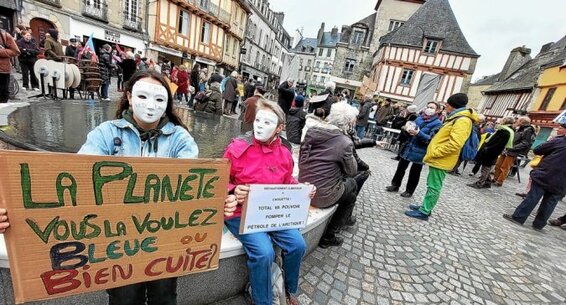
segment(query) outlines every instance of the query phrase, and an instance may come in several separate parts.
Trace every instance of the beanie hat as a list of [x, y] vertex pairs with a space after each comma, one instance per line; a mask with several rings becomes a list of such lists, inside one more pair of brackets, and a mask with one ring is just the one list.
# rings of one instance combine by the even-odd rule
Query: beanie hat
[[407, 111], [410, 113], [416, 113], [417, 111], [417, 106], [415, 105], [411, 105], [407, 107]]
[[468, 97], [466, 94], [462, 93], [456, 93], [448, 98], [447, 103], [451, 106], [457, 109], [460, 108], [464, 107], [467, 105], [468, 101]]

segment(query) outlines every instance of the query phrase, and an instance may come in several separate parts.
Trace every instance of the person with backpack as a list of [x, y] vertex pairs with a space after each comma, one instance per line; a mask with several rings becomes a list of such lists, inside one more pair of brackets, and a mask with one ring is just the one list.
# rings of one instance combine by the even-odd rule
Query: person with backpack
[[514, 122], [514, 118], [510, 117], [505, 117], [497, 127], [497, 131], [492, 136], [487, 139], [476, 156], [476, 164], [481, 164], [481, 174], [478, 181], [467, 185], [477, 189], [487, 188], [491, 187], [490, 175], [491, 169], [495, 164], [498, 157], [504, 150], [512, 147], [514, 132], [511, 126]]
[[20, 55], [20, 51], [15, 40], [9, 33], [5, 31], [0, 29], [0, 103], [7, 103], [9, 98], [9, 90], [10, 76], [12, 69], [12, 58], [16, 57]]
[[412, 163], [405, 192], [400, 195], [403, 197], [408, 198], [412, 196], [419, 182], [423, 165], [422, 161], [425, 155], [428, 146], [432, 138], [438, 131], [442, 124], [438, 118], [437, 113], [439, 109], [439, 105], [435, 102], [429, 102], [425, 110], [416, 119], [413, 124], [410, 123], [403, 127], [409, 138], [406, 145], [399, 154], [400, 158], [398, 165], [390, 186], [386, 187], [386, 191], [391, 192], [397, 192], [400, 187], [407, 168]]
[[439, 199], [445, 177], [447, 171], [452, 170], [458, 161], [461, 154], [464, 160], [469, 159], [473, 153], [472, 159], [475, 157], [479, 143], [477, 132], [474, 132], [473, 125], [479, 123], [479, 117], [475, 110], [466, 107], [468, 103], [468, 96], [463, 93], [456, 93], [448, 98], [446, 108], [448, 115], [445, 122], [438, 132], [432, 139], [427, 149], [423, 162], [429, 166], [429, 172], [427, 180], [427, 191], [421, 205], [415, 204], [409, 206], [409, 210], [405, 212], [405, 215], [422, 220], [427, 220], [431, 214]]

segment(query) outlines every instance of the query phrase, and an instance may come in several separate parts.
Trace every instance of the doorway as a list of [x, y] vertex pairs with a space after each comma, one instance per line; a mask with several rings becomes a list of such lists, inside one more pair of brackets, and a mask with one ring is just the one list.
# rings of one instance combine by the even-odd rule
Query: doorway
[[45, 34], [51, 29], [56, 29], [55, 25], [51, 22], [47, 20], [40, 18], [33, 18], [30, 22], [30, 27], [32, 31], [32, 36], [35, 40], [37, 45], [40, 46], [41, 44], [45, 39]]

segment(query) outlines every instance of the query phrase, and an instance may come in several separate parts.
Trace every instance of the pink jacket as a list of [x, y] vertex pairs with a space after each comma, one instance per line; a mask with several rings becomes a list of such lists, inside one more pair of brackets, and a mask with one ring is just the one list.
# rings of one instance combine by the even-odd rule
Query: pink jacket
[[[247, 136], [234, 139], [228, 146], [223, 157], [230, 160], [231, 166], [228, 190], [231, 194], [237, 185], [256, 184], [295, 184], [299, 183], [292, 177], [293, 169], [293, 162], [292, 155], [289, 149], [282, 144], [279, 138], [269, 145], [263, 145], [256, 141], [252, 134]], [[226, 219], [236, 218], [241, 216], [241, 206], [239, 205], [233, 216]]]

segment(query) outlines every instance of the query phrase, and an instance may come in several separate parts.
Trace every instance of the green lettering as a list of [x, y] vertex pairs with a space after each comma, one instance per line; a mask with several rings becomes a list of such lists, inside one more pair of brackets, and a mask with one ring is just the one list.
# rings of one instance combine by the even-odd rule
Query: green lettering
[[198, 209], [200, 210], [194, 210], [191, 214], [189, 218], [189, 226], [198, 226], [199, 224], [200, 223], [195, 223], [198, 219], [201, 214], [202, 214], [202, 210]]
[[46, 244], [48, 243], [50, 234], [53, 230], [57, 224], [59, 220], [59, 216], [57, 216], [46, 226], [45, 230], [42, 231], [39, 227], [35, 222], [34, 220], [27, 218], [26, 217], [26, 222], [37, 236]]
[[[99, 161], [101, 162], [96, 162], [93, 166], [92, 172], [96, 205], [103, 205], [103, 200], [102, 189], [105, 184], [113, 181], [122, 180], [129, 176], [132, 172], [131, 166], [126, 163], [122, 162], [104, 161]], [[101, 175], [101, 170], [106, 167], [117, 168], [121, 168], [122, 172], [112, 175], [105, 176]]]
[[196, 168], [194, 169], [190, 169], [189, 172], [191, 173], [198, 174], [199, 176], [199, 181], [197, 195], [197, 199], [200, 199], [202, 194], [203, 188], [203, 184], [204, 176], [207, 174], [211, 174], [216, 172], [218, 170], [216, 169]]
[[[70, 174], [65, 172], [63, 172], [58, 175], [56, 183], [57, 194], [60, 206], [64, 206], [64, 194], [65, 190], [68, 190], [71, 197], [71, 201], [73, 206], [77, 205], [76, 199], [77, 185], [75, 178]], [[63, 179], [67, 179], [71, 182], [70, 183], [69, 185], [62, 185]]]
[[89, 244], [88, 248], [88, 252], [89, 262], [92, 263], [97, 263], [102, 262], [106, 260], [106, 257], [98, 258], [95, 257], [95, 244]]
[[20, 171], [22, 195], [24, 207], [25, 209], [46, 208], [53, 208], [62, 207], [62, 201], [56, 202], [44, 202], [46, 203], [33, 202], [32, 196], [31, 183], [31, 179], [29, 169], [29, 165], [26, 163], [20, 163]]
[[151, 190], [153, 189], [153, 202], [156, 203], [159, 201], [160, 185], [160, 179], [157, 175], [153, 174], [149, 174], [146, 178], [145, 185], [144, 197], [144, 201], [145, 203], [149, 203], [149, 199]]
[[197, 177], [197, 175], [190, 175], [186, 178], [185, 178], [181, 187], [180, 200], [183, 201], [189, 201], [193, 199], [195, 197], [186, 193], [190, 191], [193, 189], [189, 184], [189, 182], [195, 180]]
[[140, 203], [144, 202], [144, 197], [142, 196], [137, 196], [133, 195], [133, 192], [136, 184], [137, 178], [137, 173], [132, 173], [128, 182], [127, 188], [126, 192], [124, 196], [124, 200], [123, 200], [125, 204], [131, 204]]
[[210, 190], [214, 190], [215, 185], [214, 187], [213, 183], [219, 180], [219, 178], [220, 177], [216, 176], [210, 179], [209, 179], [204, 187], [203, 192], [203, 197], [206, 198], [213, 198], [215, 194], [208, 191]]
[[179, 197], [180, 189], [180, 188], [182, 184], [182, 175], [178, 175], [178, 181], [176, 189], [175, 194], [173, 194], [172, 187], [170, 181], [170, 179], [168, 175], [167, 175], [163, 177], [162, 182], [161, 197], [161, 201], [164, 202], [165, 201], [165, 197], [167, 194], [168, 201], [173, 202], [177, 201]]

